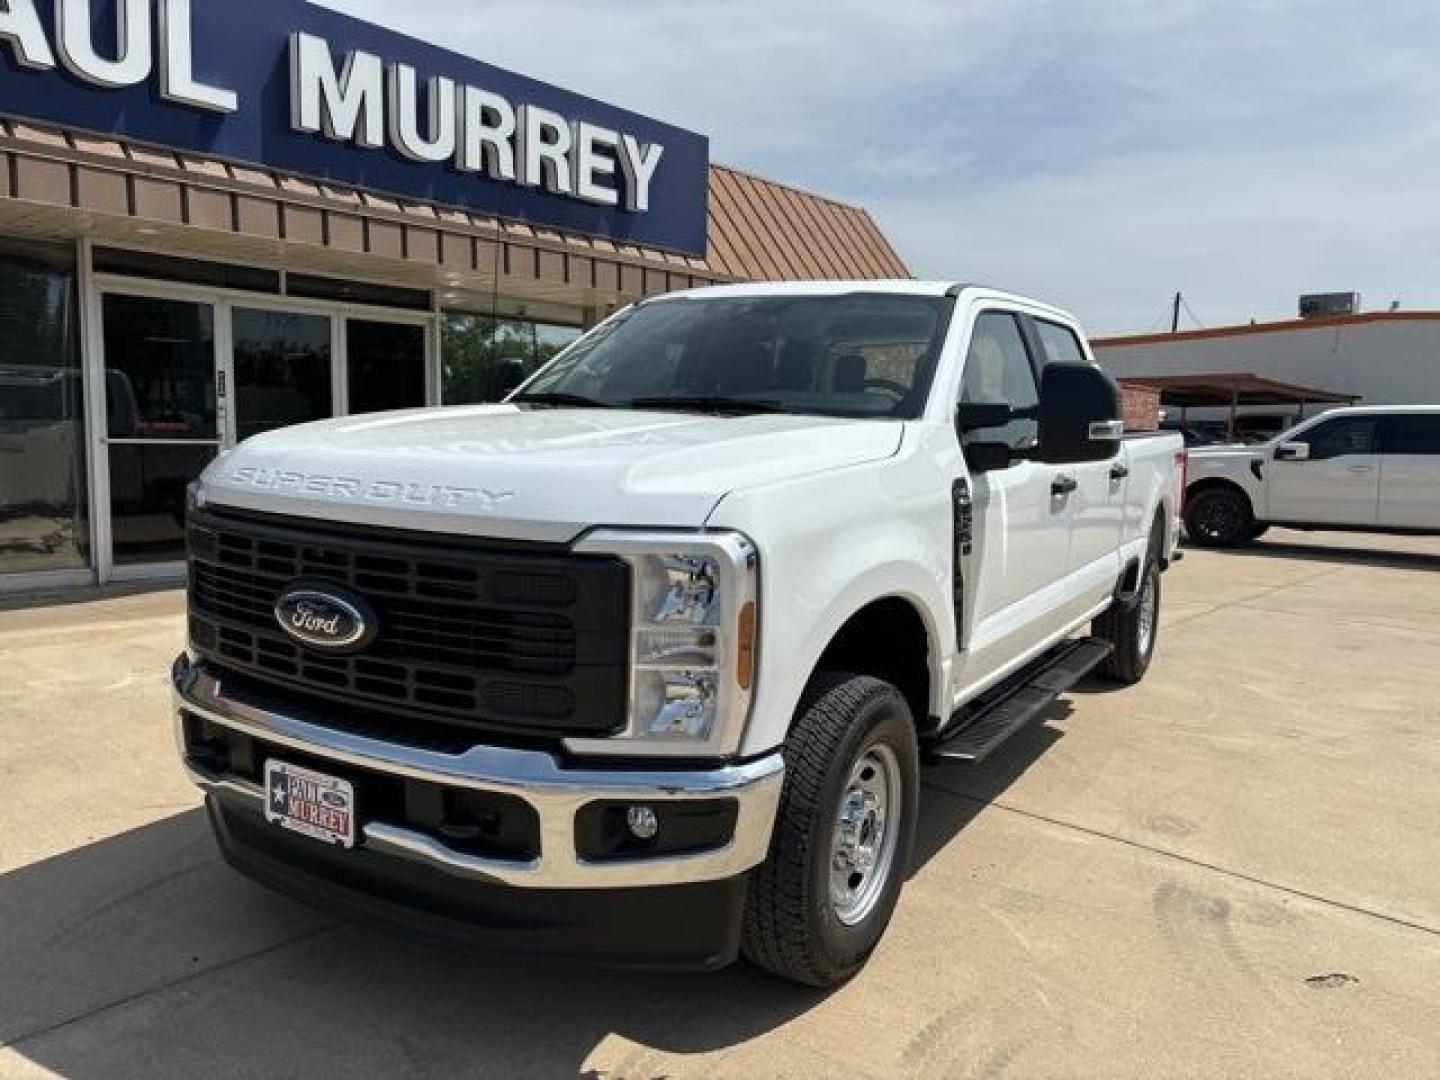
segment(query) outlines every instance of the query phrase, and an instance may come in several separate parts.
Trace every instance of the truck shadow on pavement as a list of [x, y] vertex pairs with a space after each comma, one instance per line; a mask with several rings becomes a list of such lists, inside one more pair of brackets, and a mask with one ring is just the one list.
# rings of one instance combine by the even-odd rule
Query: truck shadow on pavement
[[1351, 545], [1324, 544], [1266, 538], [1238, 548], [1226, 549], [1210, 549], [1206, 552], [1226, 558], [1265, 558], [1295, 561], [1361, 566], [1383, 569], [1417, 570], [1432, 572], [1440, 571], [1440, 554], [1418, 551], [1409, 551]]
[[[648, 1076], [666, 1073], [665, 1056], [725, 1049], [779, 1027], [822, 1002], [826, 994], [785, 984], [740, 965], [715, 975], [664, 975], [593, 969], [443, 951], [334, 919], [253, 885], [226, 867], [216, 853], [202, 812], [194, 809], [0, 876], [0, 1045], [47, 1069], [68, 1077], [192, 1077], [198, 1075], [475, 1075], [512, 1077], [586, 1074], [596, 1050], [604, 1042], [604, 1075]], [[1059, 737], [1061, 733], [1037, 722], [983, 765], [927, 767], [915, 869], [930, 861]], [[1060, 717], [1069, 706], [1061, 702], [1046, 717]]]

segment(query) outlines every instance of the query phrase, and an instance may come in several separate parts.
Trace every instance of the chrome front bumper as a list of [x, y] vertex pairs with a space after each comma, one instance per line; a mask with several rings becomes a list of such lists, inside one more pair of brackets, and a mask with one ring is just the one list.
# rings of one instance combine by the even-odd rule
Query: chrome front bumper
[[[184, 714], [188, 713], [272, 745], [367, 770], [457, 788], [490, 792], [520, 798], [533, 808], [539, 819], [540, 857], [528, 861], [485, 858], [454, 850], [430, 835], [399, 825], [373, 821], [362, 824], [361, 843], [368, 848], [478, 882], [536, 889], [605, 888], [691, 884], [732, 878], [766, 859], [783, 782], [783, 765], [779, 752], [749, 763], [708, 770], [569, 769], [550, 753], [480, 745], [460, 754], [449, 754], [376, 740], [257, 707], [226, 693], [221, 678], [182, 655], [171, 672], [180, 754], [193, 781], [208, 794], [264, 812], [264, 791], [252, 781], [209, 774], [190, 760], [184, 736]], [[738, 808], [734, 834], [728, 845], [705, 852], [585, 861], [577, 854], [575, 822], [578, 809], [598, 799], [652, 803], [734, 798]]]

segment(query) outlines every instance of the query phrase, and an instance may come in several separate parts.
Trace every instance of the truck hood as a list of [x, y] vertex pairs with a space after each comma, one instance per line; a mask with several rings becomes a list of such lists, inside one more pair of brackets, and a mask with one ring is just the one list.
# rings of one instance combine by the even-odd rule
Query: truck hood
[[257, 436], [218, 458], [204, 474], [205, 497], [210, 503], [298, 517], [512, 539], [567, 542], [594, 525], [699, 527], [727, 493], [883, 459], [897, 453], [905, 430], [903, 422], [786, 415], [719, 417], [648, 411], [570, 409], [526, 411], [508, 404], [389, 413], [311, 423]]

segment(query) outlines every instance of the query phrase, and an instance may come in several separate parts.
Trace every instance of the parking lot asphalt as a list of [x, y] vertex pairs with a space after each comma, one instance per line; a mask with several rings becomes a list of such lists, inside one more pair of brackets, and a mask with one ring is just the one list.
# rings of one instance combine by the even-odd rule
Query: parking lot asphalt
[[711, 977], [646, 975], [459, 955], [408, 943], [284, 900], [237, 876], [220, 863], [172, 744], [165, 677], [183, 636], [182, 597], [172, 591], [0, 609], [0, 1076], [102, 1077], [287, 1076], [675, 1077], [712, 1076], [1437, 1077], [1440, 1060], [1440, 541], [1275, 532], [1243, 552], [1192, 552], [1166, 579], [1160, 655], [1144, 684], [1124, 691], [1086, 683], [984, 765], [927, 769], [919, 851], [898, 915], [868, 969], [833, 994], [795, 989], [740, 966]]

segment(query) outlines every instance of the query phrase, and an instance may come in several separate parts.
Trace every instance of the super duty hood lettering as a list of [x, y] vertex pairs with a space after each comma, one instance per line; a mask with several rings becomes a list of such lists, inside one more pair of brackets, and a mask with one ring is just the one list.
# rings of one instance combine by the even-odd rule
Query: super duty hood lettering
[[481, 511], [490, 511], [516, 496], [517, 492], [488, 489], [351, 477], [242, 466], [227, 474], [230, 481], [262, 491], [311, 495], [339, 502], [360, 501], [384, 505], [435, 506], [450, 509], [472, 507]]

